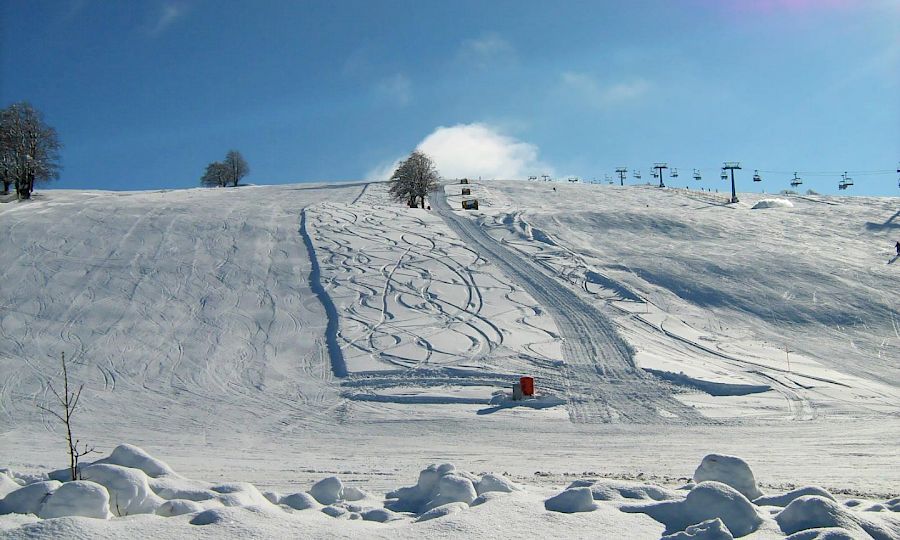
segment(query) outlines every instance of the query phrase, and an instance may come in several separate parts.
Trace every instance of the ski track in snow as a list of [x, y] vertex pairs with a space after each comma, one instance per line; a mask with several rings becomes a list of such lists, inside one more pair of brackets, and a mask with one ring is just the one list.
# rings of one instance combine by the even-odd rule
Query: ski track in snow
[[[763, 474], [865, 487], [896, 485], [896, 450], [884, 445], [896, 435], [900, 398], [895, 384], [900, 321], [886, 274], [898, 268], [850, 241], [860, 232], [887, 239], [891, 201], [793, 198], [797, 207], [788, 211], [723, 207], [712, 197], [675, 190], [563, 186], [552, 196], [547, 186], [500, 182], [471, 186], [483, 205], [482, 212], [455, 212], [454, 187], [430, 201], [436, 211], [410, 210], [388, 200], [385, 183], [310, 185], [129, 193], [47, 191], [29, 203], [0, 205], [0, 358], [0, 463], [28, 469], [59, 465], [59, 426], [35, 407], [50, 396], [45, 380], [59, 376], [59, 352], [71, 357], [73, 381], [86, 384], [79, 426], [83, 438], [103, 448], [124, 441], [165, 449], [188, 473], [217, 478], [226, 467], [253, 481], [277, 485], [344, 471], [376, 484], [422, 466], [423, 460], [452, 459], [485, 468], [509, 467], [529, 477], [535, 469], [578, 472], [590, 469], [671, 471], [671, 463], [695, 464], [704, 452], [732, 450], [761, 463]], [[492, 392], [508, 388], [521, 375], [534, 375], [540, 391], [565, 399], [565, 405], [543, 410], [488, 408]], [[718, 397], [647, 374], [642, 366], [735, 385], [769, 385], [773, 391]], [[849, 255], [824, 247], [844, 230]], [[733, 249], [725, 235], [749, 225], [753, 226]], [[772, 258], [784, 264], [788, 278], [771, 271]], [[809, 270], [808, 261], [828, 260], [822, 269]], [[790, 368], [784, 360], [783, 342], [790, 341]], [[335, 361], [335, 350], [344, 358], [346, 377]], [[645, 236], [660, 245], [638, 245]], [[793, 244], [792, 258], [779, 245]], [[760, 252], [742, 256], [748, 245]]]
[[654, 423], [695, 423], [703, 419], [700, 414], [673, 398], [673, 389], [667, 384], [657, 380], [635, 367], [627, 346], [608, 319], [551, 275], [546, 274], [520, 255], [510, 251], [490, 237], [478, 223], [454, 213], [442, 193], [432, 198], [433, 206], [454, 232], [496, 265], [511, 279], [537, 300], [538, 304], [551, 314], [563, 340], [564, 365], [550, 385], [565, 395], [571, 420], [580, 423], [603, 422]]

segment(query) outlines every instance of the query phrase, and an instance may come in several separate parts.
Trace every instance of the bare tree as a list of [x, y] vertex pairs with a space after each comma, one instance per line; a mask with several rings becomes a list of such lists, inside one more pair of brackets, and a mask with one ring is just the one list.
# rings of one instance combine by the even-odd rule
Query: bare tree
[[209, 187], [223, 187], [227, 184], [229, 171], [227, 166], [221, 162], [213, 162], [208, 165], [204, 174], [201, 178], [201, 185]]
[[27, 102], [13, 104], [0, 111], [0, 171], [5, 193], [13, 183], [19, 199], [30, 199], [35, 183], [59, 178], [59, 151], [61, 147], [56, 130], [45, 123], [40, 112], [35, 109]]
[[240, 179], [247, 175], [249, 172], [249, 167], [246, 161], [238, 151], [234, 150], [229, 150], [224, 161], [224, 164], [228, 171], [228, 180], [231, 181], [233, 186], [237, 186]]
[[62, 413], [41, 405], [37, 405], [40, 409], [56, 417], [65, 425], [69, 458], [71, 479], [76, 481], [78, 472], [77, 468], [79, 460], [84, 455], [95, 452], [94, 448], [84, 444], [79, 449], [79, 440], [73, 438], [72, 429], [72, 418], [77, 408], [84, 384], [80, 385], [76, 391], [70, 391], [65, 353], [61, 354], [61, 360], [64, 386], [62, 395], [53, 387], [52, 383], [48, 381], [47, 385], [56, 398], [59, 405], [62, 409]]
[[438, 186], [439, 174], [432, 160], [423, 152], [416, 150], [405, 160], [401, 161], [389, 180], [390, 187], [389, 192], [395, 199], [406, 202], [409, 207], [414, 208], [420, 205], [424, 208], [426, 195]]

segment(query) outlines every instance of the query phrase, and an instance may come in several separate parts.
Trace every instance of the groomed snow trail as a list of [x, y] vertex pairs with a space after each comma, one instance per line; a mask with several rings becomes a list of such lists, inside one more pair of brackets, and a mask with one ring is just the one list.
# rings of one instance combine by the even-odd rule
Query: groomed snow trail
[[477, 222], [453, 212], [442, 191], [437, 191], [430, 200], [435, 209], [455, 234], [483, 257], [501, 269], [504, 274], [528, 293], [553, 318], [563, 339], [564, 365], [560, 367], [559, 377], [546, 383], [565, 396], [570, 419], [577, 423], [694, 423], [705, 421], [699, 413], [675, 399], [673, 387], [636, 368], [628, 347], [607, 318], [554, 277], [546, 274], [531, 262], [512, 252], [492, 238]]

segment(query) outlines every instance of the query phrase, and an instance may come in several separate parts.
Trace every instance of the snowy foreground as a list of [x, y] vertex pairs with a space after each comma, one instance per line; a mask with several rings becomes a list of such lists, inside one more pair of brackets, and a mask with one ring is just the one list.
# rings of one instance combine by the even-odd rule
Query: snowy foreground
[[[44, 191], [29, 203], [0, 203], [0, 518], [0, 537], [464, 537], [509, 536], [637, 538], [900, 538], [900, 448], [900, 315], [895, 292], [900, 265], [890, 251], [900, 226], [897, 198], [742, 195], [738, 205], [725, 205], [721, 195], [678, 189], [499, 182], [469, 184], [481, 210], [463, 213], [459, 184], [449, 184], [430, 198], [431, 210], [408, 210], [389, 201], [384, 184], [303, 185], [153, 192]], [[59, 353], [71, 358], [70, 376], [85, 388], [75, 434], [101, 451], [85, 458], [81, 482], [58, 482], [65, 462], [63, 431], [38, 405], [52, 406], [48, 381], [59, 382]], [[536, 378], [537, 398], [512, 402], [509, 387], [523, 374]]]

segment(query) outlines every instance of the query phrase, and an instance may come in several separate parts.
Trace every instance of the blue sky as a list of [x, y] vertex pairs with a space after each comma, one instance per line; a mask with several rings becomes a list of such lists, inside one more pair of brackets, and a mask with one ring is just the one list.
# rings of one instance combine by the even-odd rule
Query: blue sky
[[[669, 161], [682, 175], [672, 185], [696, 185], [688, 178], [693, 168], [702, 168], [702, 186], [725, 189], [717, 174], [723, 160], [740, 160], [746, 169], [739, 176], [739, 189], [784, 190], [794, 169], [802, 172], [805, 188], [837, 193], [838, 171], [891, 171], [887, 174], [855, 174], [854, 194], [898, 194], [897, 166], [900, 159], [900, 0], [789, 0], [469, 1], [465, 0], [236, 2], [205, 0], [65, 1], [11, 0], [0, 4], [0, 106], [26, 99], [42, 110], [65, 144], [60, 188], [139, 189], [195, 186], [207, 162], [222, 158], [230, 147], [240, 150], [251, 165], [250, 183], [273, 183], [370, 178], [384, 174], [395, 160], [418, 146], [434, 155], [444, 175], [503, 176], [552, 175], [602, 179], [618, 166], [641, 170], [646, 180], [653, 161]], [[752, 168], [764, 171], [762, 186], [751, 183]]]

